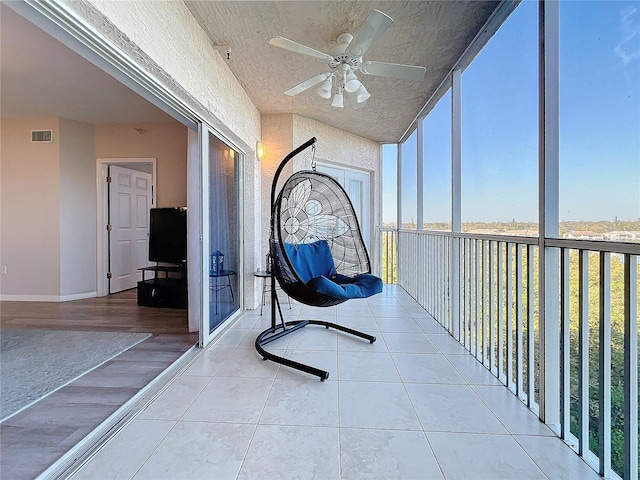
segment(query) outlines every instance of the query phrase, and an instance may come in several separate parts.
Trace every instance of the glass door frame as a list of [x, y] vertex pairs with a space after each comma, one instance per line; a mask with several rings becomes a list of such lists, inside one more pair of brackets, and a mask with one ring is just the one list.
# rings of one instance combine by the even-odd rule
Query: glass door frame
[[[200, 314], [199, 341], [200, 347], [205, 347], [213, 340], [242, 313], [244, 298], [243, 286], [244, 282], [244, 230], [243, 226], [244, 212], [244, 163], [246, 156], [243, 151], [207, 124], [201, 123], [198, 127], [200, 158], [200, 175], [199, 216], [200, 230], [199, 237], [198, 266], [195, 274], [199, 276], [200, 297], [199, 306]], [[210, 135], [227, 145], [238, 153], [238, 187], [237, 198], [239, 214], [237, 227], [238, 231], [239, 258], [238, 273], [238, 290], [237, 295], [240, 308], [210, 332], [210, 312], [211, 304], [209, 266], [210, 224], [210, 184], [209, 180], [210, 170]]]

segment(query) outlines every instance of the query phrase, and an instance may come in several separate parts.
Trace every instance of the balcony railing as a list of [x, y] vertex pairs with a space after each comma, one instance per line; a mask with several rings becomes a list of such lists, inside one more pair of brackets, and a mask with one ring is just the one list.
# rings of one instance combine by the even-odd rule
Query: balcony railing
[[638, 478], [638, 330], [639, 288], [638, 277], [640, 246], [635, 244], [548, 239], [544, 241], [546, 257], [556, 260], [547, 264], [546, 276], [556, 277], [558, 288], [543, 292], [558, 301], [544, 304], [558, 306], [557, 311], [545, 311], [547, 325], [558, 325], [560, 345], [545, 345], [546, 350], [556, 349], [558, 363], [550, 380], [541, 380], [540, 370], [541, 332], [539, 327], [541, 294], [538, 238], [460, 234], [436, 232], [382, 229], [381, 234], [383, 280], [388, 283], [396, 281], [473, 355], [536, 414], [540, 413], [540, 381], [560, 383], [543, 387], [559, 392], [559, 410], [546, 418], [560, 418], [557, 433], [604, 477]]

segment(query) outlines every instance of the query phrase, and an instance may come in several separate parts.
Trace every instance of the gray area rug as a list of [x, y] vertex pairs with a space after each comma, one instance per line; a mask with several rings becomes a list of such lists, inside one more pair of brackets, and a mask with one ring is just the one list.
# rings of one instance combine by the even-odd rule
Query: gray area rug
[[88, 372], [151, 336], [145, 333], [95, 332], [19, 329], [1, 329], [0, 334], [0, 422]]

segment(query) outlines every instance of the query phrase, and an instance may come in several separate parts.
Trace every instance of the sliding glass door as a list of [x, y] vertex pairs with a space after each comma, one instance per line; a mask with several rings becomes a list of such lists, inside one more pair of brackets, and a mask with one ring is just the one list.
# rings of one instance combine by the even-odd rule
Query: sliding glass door
[[239, 172], [240, 154], [210, 134], [209, 139], [209, 249], [208, 253], [209, 269], [209, 287], [210, 291], [209, 306], [209, 330], [212, 331], [239, 308], [239, 283], [241, 249], [240, 248], [240, 204], [239, 200], [240, 180]]
[[214, 337], [214, 330], [239, 311], [242, 292], [240, 292], [242, 264], [241, 233], [241, 174], [242, 154], [222, 141], [205, 127], [201, 133], [202, 163], [202, 233], [201, 240], [202, 282], [203, 286], [201, 340], [203, 347]]

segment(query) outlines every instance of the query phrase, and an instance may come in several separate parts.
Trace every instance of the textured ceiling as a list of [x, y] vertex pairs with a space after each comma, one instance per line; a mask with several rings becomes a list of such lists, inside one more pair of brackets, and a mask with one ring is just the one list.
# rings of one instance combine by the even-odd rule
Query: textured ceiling
[[[228, 65], [261, 113], [295, 113], [379, 142], [397, 142], [500, 2], [494, 1], [342, 1], [338, 2], [308, 1], [184, 1], [216, 46], [228, 46], [231, 52]], [[268, 41], [275, 36], [282, 36], [327, 53], [341, 33], [355, 33], [374, 7], [393, 17], [394, 22], [364, 56], [365, 60], [426, 66], [426, 77], [420, 83], [380, 77], [358, 75], [372, 96], [366, 106], [358, 111], [346, 106], [342, 109], [331, 107], [331, 100], [320, 99], [314, 87], [294, 97], [287, 97], [283, 92], [315, 75], [328, 71], [326, 65], [315, 59], [269, 45]]]

